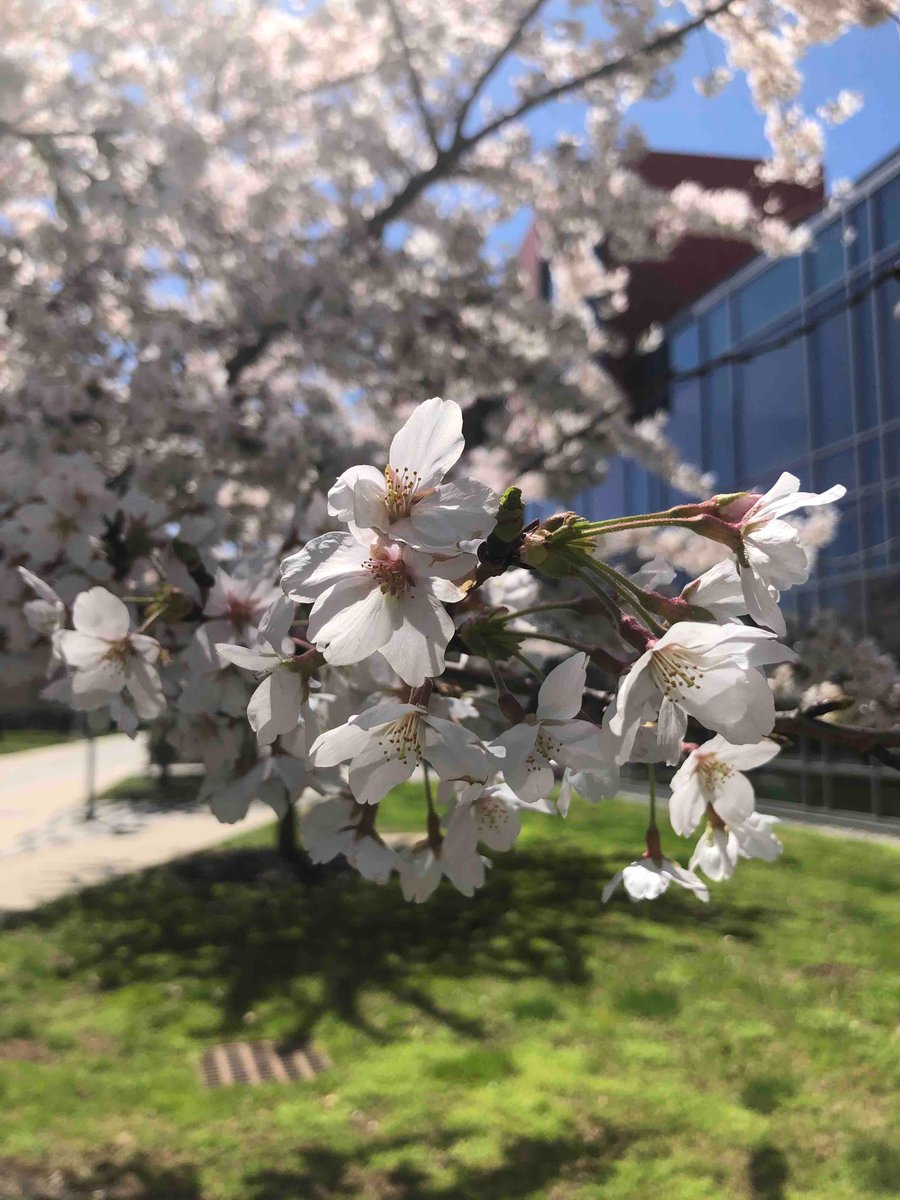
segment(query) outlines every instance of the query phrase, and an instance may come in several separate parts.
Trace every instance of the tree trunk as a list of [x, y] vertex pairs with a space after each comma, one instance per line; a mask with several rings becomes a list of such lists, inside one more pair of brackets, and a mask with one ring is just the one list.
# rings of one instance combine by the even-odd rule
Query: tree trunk
[[279, 818], [277, 830], [277, 849], [282, 858], [293, 863], [300, 856], [301, 851], [297, 835], [297, 829], [295, 808], [293, 804], [289, 804], [288, 808], [284, 815]]
[[319, 877], [319, 872], [299, 842], [298, 836], [295, 806], [292, 802], [286, 812], [278, 821], [277, 832], [277, 850], [283, 861], [290, 866], [300, 879], [307, 883], [315, 882]]

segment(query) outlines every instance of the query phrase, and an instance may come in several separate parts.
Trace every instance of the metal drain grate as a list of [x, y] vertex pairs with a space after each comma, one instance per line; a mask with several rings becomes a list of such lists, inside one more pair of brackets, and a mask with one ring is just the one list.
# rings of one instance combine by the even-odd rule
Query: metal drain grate
[[206, 1087], [217, 1088], [233, 1085], [253, 1085], [273, 1081], [284, 1083], [313, 1079], [331, 1065], [322, 1049], [309, 1045], [302, 1048], [281, 1049], [272, 1041], [222, 1043], [204, 1052], [199, 1068], [201, 1080]]

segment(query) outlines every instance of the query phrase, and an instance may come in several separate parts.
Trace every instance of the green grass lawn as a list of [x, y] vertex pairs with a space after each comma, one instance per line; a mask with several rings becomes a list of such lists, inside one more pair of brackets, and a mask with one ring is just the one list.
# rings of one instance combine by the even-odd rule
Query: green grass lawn
[[[644, 906], [600, 902], [601, 885], [641, 840], [642, 808], [618, 802], [574, 811], [568, 822], [531, 818], [515, 853], [498, 857], [486, 888], [472, 901], [443, 888], [426, 906], [406, 906], [395, 884], [383, 890], [344, 873], [309, 891], [272, 870], [245, 882], [252, 847], [272, 844], [269, 829], [222, 851], [104, 885], [20, 919], [0, 940], [0, 1161], [0, 1197], [130, 1200], [518, 1200], [774, 1199], [857, 1200], [897, 1195], [900, 1167], [897, 1143], [899, 854], [888, 847], [788, 829], [781, 864], [743, 863], [733, 884], [716, 887], [708, 907], [681, 893]], [[311, 1034], [330, 1053], [334, 1067], [312, 1083], [204, 1091], [195, 1071], [204, 1046], [245, 1037], [302, 1040]], [[408, 828], [419, 798], [411, 788], [387, 805], [390, 826]]]
[[36, 729], [16, 729], [12, 730], [0, 730], [0, 755], [40, 748], [72, 740], [81, 735], [73, 731]]

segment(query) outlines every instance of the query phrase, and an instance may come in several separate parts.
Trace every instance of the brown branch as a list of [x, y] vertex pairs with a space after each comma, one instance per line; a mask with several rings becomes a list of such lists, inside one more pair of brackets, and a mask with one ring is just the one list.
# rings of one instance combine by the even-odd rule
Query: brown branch
[[473, 106], [485, 87], [504, 60], [518, 45], [531, 21], [536, 17], [547, 0], [532, 0], [513, 27], [504, 45], [496, 50], [484, 67], [472, 86], [468, 96], [461, 106], [456, 118], [454, 140], [464, 136], [464, 125]]
[[389, 12], [391, 23], [400, 46], [410, 86], [429, 141], [436, 154], [440, 155], [441, 149], [438, 138], [438, 132], [431, 112], [427, 104], [421, 79], [413, 61], [411, 50], [405, 34], [400, 14], [395, 0], [385, 0]]
[[900, 748], [900, 730], [877, 730], [822, 721], [800, 709], [777, 716], [773, 732], [782, 736], [808, 738], [850, 750], [862, 756], [870, 756], [895, 769], [900, 770], [900, 755], [892, 751]]
[[516, 107], [497, 117], [472, 136], [478, 140], [497, 131], [505, 125], [520, 119], [535, 108], [558, 99], [625, 70], [638, 60], [645, 57], [652, 57], [677, 45], [685, 38], [711, 20], [727, 11], [736, 0], [720, 0], [719, 4], [705, 11], [686, 23], [662, 34], [632, 53], [620, 56], [586, 72], [525, 99]]
[[388, 224], [395, 219], [429, 187], [431, 183], [452, 171], [464, 155], [481, 141], [539, 106], [627, 70], [642, 58], [651, 57], [673, 47], [708, 21], [726, 12], [736, 0], [720, 0], [719, 4], [673, 30], [667, 31], [637, 50], [606, 62], [580, 75], [534, 95], [469, 135], [464, 135], [459, 127], [452, 143], [437, 153], [435, 161], [430, 167], [410, 178], [401, 190], [380, 210], [369, 219], [368, 226], [373, 236], [380, 237]]

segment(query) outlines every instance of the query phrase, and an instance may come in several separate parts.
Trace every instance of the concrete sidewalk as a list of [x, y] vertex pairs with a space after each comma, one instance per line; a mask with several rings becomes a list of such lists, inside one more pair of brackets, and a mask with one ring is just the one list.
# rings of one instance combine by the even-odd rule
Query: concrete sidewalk
[[[84, 818], [87, 789], [87, 743], [71, 742], [0, 757], [0, 913], [25, 911], [65, 893], [204, 848], [275, 820], [270, 808], [257, 804], [238, 825], [222, 825], [206, 806], [170, 811], [121, 801], [100, 803], [94, 820]], [[147, 757], [144, 742], [116, 735], [95, 740], [97, 793], [128, 777], [147, 773]]]

